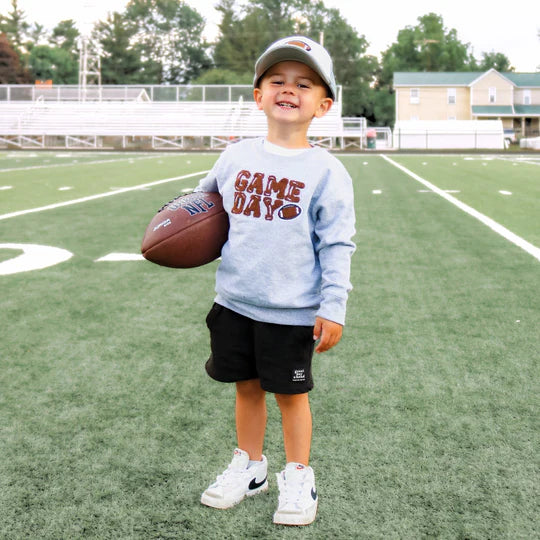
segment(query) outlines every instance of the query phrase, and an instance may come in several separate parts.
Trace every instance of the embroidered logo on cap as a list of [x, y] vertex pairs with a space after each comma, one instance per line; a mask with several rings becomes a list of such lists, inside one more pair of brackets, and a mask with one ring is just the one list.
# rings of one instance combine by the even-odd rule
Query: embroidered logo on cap
[[311, 51], [311, 47], [306, 43], [302, 41], [297, 40], [287, 41], [287, 45], [293, 45], [302, 48], [307, 51]]

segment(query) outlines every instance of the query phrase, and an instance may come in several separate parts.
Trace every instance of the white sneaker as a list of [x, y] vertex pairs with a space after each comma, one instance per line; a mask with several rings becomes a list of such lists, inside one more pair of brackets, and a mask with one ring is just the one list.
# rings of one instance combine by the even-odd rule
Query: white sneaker
[[201, 503], [208, 506], [221, 509], [225, 509], [230, 508], [240, 502], [247, 496], [251, 496], [264, 491], [268, 490], [267, 471], [267, 460], [264, 455], [261, 462], [248, 467], [249, 461], [249, 453], [237, 448], [234, 452], [233, 459], [225, 471], [217, 477], [216, 481], [205, 490], [201, 497]]
[[277, 524], [288, 525], [307, 525], [314, 522], [317, 510], [318, 500], [315, 484], [313, 469], [298, 463], [288, 463], [283, 471], [277, 474], [277, 478], [279, 490], [279, 501], [278, 508], [273, 517], [273, 522]]

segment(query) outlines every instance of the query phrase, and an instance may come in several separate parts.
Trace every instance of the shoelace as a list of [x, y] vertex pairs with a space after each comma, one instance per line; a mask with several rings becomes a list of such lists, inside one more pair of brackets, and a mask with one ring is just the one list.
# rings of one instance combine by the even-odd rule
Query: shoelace
[[216, 483], [220, 485], [229, 485], [234, 482], [233, 475], [241, 475], [246, 474], [247, 470], [241, 470], [234, 468], [234, 463], [230, 463], [226, 470], [216, 478]]
[[301, 498], [301, 496], [305, 482], [305, 477], [299, 482], [287, 482], [286, 478], [281, 474], [279, 484], [279, 506], [286, 506], [290, 504], [298, 505]]

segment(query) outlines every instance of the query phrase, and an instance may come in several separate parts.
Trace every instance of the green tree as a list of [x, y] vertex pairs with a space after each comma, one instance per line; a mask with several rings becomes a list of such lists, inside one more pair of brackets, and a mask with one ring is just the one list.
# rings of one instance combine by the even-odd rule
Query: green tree
[[78, 63], [69, 52], [61, 48], [57, 48], [46, 45], [38, 45], [32, 48], [29, 57], [29, 67], [35, 78], [41, 80], [52, 80], [54, 84], [76, 84], [78, 81]]
[[486, 71], [493, 68], [500, 72], [505, 72], [514, 71], [515, 69], [511, 64], [509, 59], [502, 53], [498, 52], [492, 52], [488, 53], [484, 52], [482, 55], [482, 59], [478, 68], [482, 71]]
[[155, 83], [185, 83], [194, 78], [210, 66], [211, 62], [206, 51], [208, 47], [201, 35], [204, 29], [204, 20], [200, 14], [189, 6], [182, 0], [130, 0], [127, 5], [125, 15], [127, 21], [133, 31], [133, 40], [140, 44], [141, 59], [145, 67], [145, 72], [153, 78]]
[[48, 32], [46, 28], [42, 25], [38, 23], [33, 23], [30, 28], [28, 35], [28, 39], [26, 43], [26, 48], [30, 51], [32, 47], [36, 45], [45, 44], [48, 40]]
[[378, 82], [382, 85], [391, 84], [394, 71], [469, 71], [474, 61], [469, 44], [460, 42], [455, 29], [446, 30], [441, 16], [434, 13], [430, 13], [418, 18], [418, 24], [414, 27], [408, 26], [398, 32], [397, 41], [382, 53], [382, 68]]
[[369, 118], [372, 123], [379, 126], [393, 126], [395, 119], [395, 94], [393, 88], [390, 86], [385, 86], [376, 89], [373, 95], [374, 100], [373, 109], [373, 116]]
[[53, 29], [49, 41], [51, 45], [67, 51], [74, 56], [78, 57], [78, 39], [80, 35], [79, 31], [76, 27], [75, 22], [71, 19], [60, 21]]
[[77, 44], [79, 33], [73, 20], [64, 20], [57, 24], [48, 37], [48, 44], [40, 43], [40, 39], [36, 39], [26, 47], [29, 51], [28, 60], [28, 66], [35, 79], [44, 80], [52, 79], [55, 84], [78, 84], [78, 70], [79, 54]]
[[134, 36], [137, 31], [118, 11], [108, 15], [106, 21], [99, 21], [94, 28], [94, 37], [99, 40], [103, 54], [101, 61], [102, 84], [135, 84], [156, 83], [156, 72], [152, 69], [144, 69], [149, 65], [142, 62], [143, 54], [140, 45], [134, 42]]

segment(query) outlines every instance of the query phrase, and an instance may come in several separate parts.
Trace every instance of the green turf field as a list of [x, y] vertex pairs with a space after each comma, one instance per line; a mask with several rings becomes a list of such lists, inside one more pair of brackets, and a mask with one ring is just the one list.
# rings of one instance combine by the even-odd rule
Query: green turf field
[[[347, 324], [342, 342], [333, 350], [314, 359], [315, 388], [311, 395], [314, 420], [313, 462], [320, 498], [317, 522], [306, 528], [283, 528], [271, 524], [278, 497], [273, 475], [269, 492], [224, 512], [200, 506], [199, 495], [230, 460], [234, 444], [234, 387], [210, 381], [203, 368], [209, 349], [204, 319], [213, 299], [213, 281], [217, 262], [192, 270], [169, 270], [144, 261], [97, 261], [111, 253], [137, 254], [145, 227], [161, 204], [193, 186], [217, 158], [216, 154], [149, 154], [0, 152], [0, 343], [0, 537], [9, 539], [134, 538], [204, 539], [387, 538], [531, 539], [539, 537], [539, 457], [540, 260], [395, 166], [399, 165], [508, 229], [530, 247], [540, 246], [540, 159], [471, 155], [390, 155], [391, 162], [378, 155], [341, 156], [355, 183], [357, 232]], [[22, 251], [7, 244], [36, 244], [61, 248], [74, 254], [69, 260], [40, 270], [1, 275], [3, 265]], [[272, 475], [284, 466], [279, 413], [270, 395], [266, 451]]]

